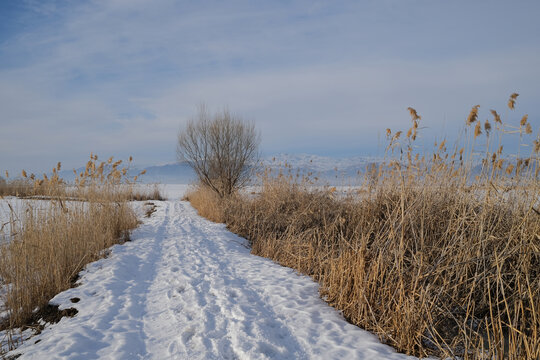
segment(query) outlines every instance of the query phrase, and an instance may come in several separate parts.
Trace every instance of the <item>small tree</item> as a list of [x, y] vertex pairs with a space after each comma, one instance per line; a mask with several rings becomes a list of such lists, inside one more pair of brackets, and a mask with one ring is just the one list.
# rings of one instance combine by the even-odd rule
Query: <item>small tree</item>
[[192, 118], [178, 134], [177, 157], [179, 161], [186, 161], [194, 170], [200, 183], [216, 192], [221, 197], [228, 196], [246, 184], [251, 177], [254, 166], [258, 159], [258, 148], [260, 141], [260, 136], [252, 122], [248, 122], [232, 114], [227, 110], [210, 116], [205, 106], [201, 106], [196, 117]]

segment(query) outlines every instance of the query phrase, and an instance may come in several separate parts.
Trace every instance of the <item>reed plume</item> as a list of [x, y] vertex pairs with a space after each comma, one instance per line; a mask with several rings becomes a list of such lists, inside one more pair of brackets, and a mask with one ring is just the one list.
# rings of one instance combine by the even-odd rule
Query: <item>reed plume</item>
[[516, 109], [515, 108], [515, 106], [516, 100], [519, 95], [518, 93], [513, 93], [512, 95], [511, 93], [508, 103], [508, 107], [512, 110]]
[[492, 109], [492, 110], [489, 111], [493, 114], [494, 120], [496, 123], [502, 124], [502, 122], [500, 116], [496, 111]]
[[473, 106], [468, 116], [467, 120], [467, 124], [469, 124], [469, 125], [473, 123], [477, 120], [478, 114], [478, 112], [480, 105], [477, 105]]
[[528, 116], [526, 113], [522, 118], [520, 122], [520, 127], [522, 127], [526, 125], [527, 123]]

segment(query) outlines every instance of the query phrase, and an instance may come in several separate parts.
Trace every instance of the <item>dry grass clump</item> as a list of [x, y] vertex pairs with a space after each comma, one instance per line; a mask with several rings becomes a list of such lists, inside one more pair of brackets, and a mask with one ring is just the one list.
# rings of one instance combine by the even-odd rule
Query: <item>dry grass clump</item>
[[98, 155], [91, 154], [90, 159], [86, 164], [85, 169], [79, 172], [74, 169], [75, 179], [74, 184], [68, 184], [58, 174], [61, 169], [60, 161], [51, 171], [52, 175], [45, 174], [40, 178], [33, 173], [29, 175], [24, 169], [21, 173], [21, 178], [10, 180], [6, 170], [6, 180], [0, 178], [0, 196], [14, 196], [27, 198], [52, 199], [87, 200], [101, 198], [108, 200], [122, 201], [127, 200], [141, 201], [150, 200], [164, 200], [157, 185], [144, 187], [137, 183], [138, 178], [145, 174], [145, 169], [131, 179], [128, 174], [133, 158], [129, 158], [126, 166], [122, 166], [123, 160], [114, 161], [113, 156], [105, 161], [98, 161]]
[[0, 177], [0, 196], [17, 196], [23, 197], [28, 196], [31, 192], [31, 188], [27, 182], [22, 180], [14, 180], [10, 181]]
[[52, 175], [49, 176], [44, 173], [41, 179], [33, 173], [29, 174], [24, 170], [22, 170], [20, 178], [10, 180], [8, 171], [5, 172], [6, 180], [0, 181], [0, 196], [35, 197], [33, 196], [52, 197], [59, 197], [66, 196], [66, 184], [63, 179], [60, 178], [58, 174], [61, 168], [61, 163], [59, 162], [52, 170]]
[[[86, 264], [95, 260], [104, 255], [104, 250], [114, 244], [129, 240], [129, 231], [138, 225], [135, 214], [126, 201], [136, 199], [162, 198], [157, 187], [144, 194], [125, 178], [127, 170], [119, 169], [119, 161], [113, 163], [111, 158], [107, 163], [97, 163], [97, 156], [92, 155], [83, 173], [79, 175], [75, 186], [65, 184], [57, 175], [60, 168], [60, 163], [50, 178], [45, 175], [43, 179], [38, 179], [23, 172], [22, 176], [28, 179], [25, 186], [32, 189], [27, 195], [39, 199], [47, 199], [45, 207], [40, 200], [30, 200], [20, 212], [9, 206], [11, 210], [10, 232], [7, 236], [7, 242], [0, 242], [0, 289], [4, 288], [2, 299], [8, 317], [0, 318], [0, 330], [8, 330], [8, 334], [16, 332], [18, 328], [28, 323], [37, 309], [43, 308], [54, 295], [70, 287], [75, 277]], [[17, 346], [8, 339], [8, 347]], [[0, 339], [1, 346], [6, 339]], [[111, 166], [106, 171], [108, 162]]]
[[127, 186], [128, 192], [126, 195], [127, 200], [136, 201], [140, 201], [155, 200], [162, 201], [167, 199], [161, 194], [160, 188], [158, 184], [149, 185], [145, 186], [143, 185], [131, 186]]
[[[254, 254], [268, 257], [316, 278], [321, 284], [321, 293], [330, 304], [341, 310], [351, 322], [376, 333], [386, 342], [407, 353], [422, 356], [433, 352], [448, 355], [462, 355], [487, 341], [507, 352], [528, 345], [535, 357], [540, 349], [538, 310], [540, 291], [538, 273], [540, 266], [539, 241], [535, 236], [540, 230], [538, 216], [514, 208], [507, 203], [479, 204], [464, 193], [457, 197], [451, 189], [438, 188], [407, 189], [403, 192], [389, 185], [380, 187], [363, 199], [353, 198], [335, 199], [329, 191], [311, 191], [296, 184], [280, 181], [266, 185], [258, 198], [230, 202], [225, 212], [225, 221], [231, 230], [251, 240]], [[508, 340], [511, 334], [516, 341], [509, 350]]]
[[105, 202], [73, 203], [52, 202], [48, 208], [35, 210], [29, 207], [21, 220], [22, 225], [9, 243], [0, 247], [0, 256], [2, 260], [0, 267], [0, 276], [5, 284], [10, 284], [5, 299], [5, 303], [9, 317], [2, 327], [13, 328], [24, 325], [35, 309], [46, 305], [53, 296], [70, 287], [73, 279], [86, 264], [100, 257], [103, 250], [117, 243], [128, 239], [128, 231], [137, 225], [137, 220], [132, 210], [127, 203]]
[[[314, 277], [321, 285], [321, 295], [333, 306], [341, 310], [349, 321], [377, 334], [386, 343], [407, 354], [472, 359], [540, 359], [540, 211], [539, 153], [533, 145], [527, 157], [504, 157], [500, 143], [491, 144], [493, 134], [517, 133], [523, 141], [530, 132], [530, 123], [522, 119], [516, 127], [504, 124], [494, 110], [495, 123], [477, 130], [479, 107], [475, 106], [467, 120], [466, 143], [448, 153], [445, 141], [436, 145], [434, 153], [427, 158], [413, 152], [420, 116], [410, 109], [413, 125], [403, 140], [400, 132], [387, 131], [389, 161], [368, 170], [364, 188], [355, 196], [337, 197], [333, 188], [319, 189], [296, 181], [294, 176], [265, 177], [259, 196], [236, 196], [221, 204], [223, 220], [231, 230], [250, 240], [255, 254], [270, 258]], [[486, 147], [481, 157], [476, 159], [475, 139], [486, 139]], [[509, 105], [513, 110], [517, 94], [512, 94]]]
[[225, 200], [218, 195], [215, 191], [203, 185], [199, 185], [187, 191], [183, 198], [183, 200], [189, 201], [197, 210], [200, 215], [214, 222], [223, 222], [224, 218], [223, 209]]

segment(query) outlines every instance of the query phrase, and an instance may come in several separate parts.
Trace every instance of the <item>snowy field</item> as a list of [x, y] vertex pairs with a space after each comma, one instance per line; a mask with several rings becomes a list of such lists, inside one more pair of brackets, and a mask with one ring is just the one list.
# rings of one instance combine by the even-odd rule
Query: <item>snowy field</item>
[[[187, 187], [174, 185], [162, 188], [169, 201], [155, 201], [157, 211], [132, 233], [132, 242], [113, 246], [110, 256], [88, 265], [80, 275], [79, 286], [58, 294], [52, 301], [62, 309], [74, 307], [79, 311], [74, 318], [63, 318], [58, 324], [48, 325], [42, 333], [26, 340], [20, 347], [7, 355], [23, 354], [19, 359], [402, 359], [409, 358], [380, 343], [375, 336], [346, 322], [339, 312], [328, 306], [318, 295], [318, 285], [308, 277], [296, 274], [294, 270], [280, 266], [267, 259], [251, 255], [245, 240], [227, 231], [224, 225], [210, 222], [198, 216], [189, 203], [178, 200]], [[142, 202], [134, 205], [140, 211]], [[71, 301], [76, 298], [81, 299], [76, 304]]]
[[[49, 200], [20, 199], [12, 196], [2, 198], [0, 201], [0, 243], [9, 239], [9, 235], [11, 231], [11, 224], [18, 226], [26, 211], [38, 212], [47, 210], [49, 206]], [[185, 184], [167, 184], [158, 186], [163, 196], [169, 200], [177, 200], [181, 198], [190, 186]], [[152, 185], [135, 185], [140, 187], [142, 191], [153, 189]], [[63, 205], [70, 206], [70, 201], [64, 201]], [[135, 209], [140, 206], [135, 205]]]
[[[34, 214], [47, 211], [49, 207], [49, 201], [45, 200], [39, 200], [21, 199], [14, 197], [6, 197], [0, 200], [0, 244], [9, 241], [12, 230], [17, 231], [28, 212], [32, 212]], [[66, 206], [70, 206], [70, 201], [62, 203]], [[14, 225], [15, 229], [12, 229], [12, 225]]]
[[182, 198], [185, 193], [190, 187], [190, 185], [182, 184], [168, 184], [164, 185], [159, 185], [160, 191], [161, 191], [163, 196], [169, 200], [178, 200]]

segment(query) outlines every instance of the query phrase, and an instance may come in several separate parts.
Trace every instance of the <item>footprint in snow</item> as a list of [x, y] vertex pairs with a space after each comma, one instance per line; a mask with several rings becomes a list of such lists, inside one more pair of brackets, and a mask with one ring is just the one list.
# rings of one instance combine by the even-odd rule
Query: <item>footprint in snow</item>
[[189, 326], [182, 334], [182, 339], [184, 343], [185, 344], [189, 344], [193, 338], [195, 334], [195, 327], [193, 326]]

